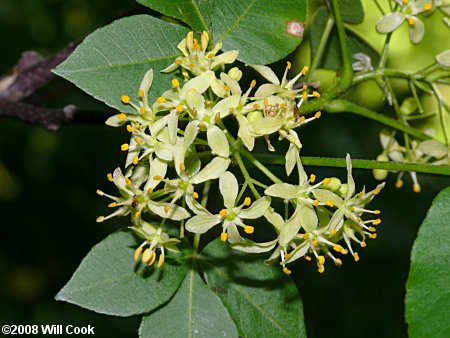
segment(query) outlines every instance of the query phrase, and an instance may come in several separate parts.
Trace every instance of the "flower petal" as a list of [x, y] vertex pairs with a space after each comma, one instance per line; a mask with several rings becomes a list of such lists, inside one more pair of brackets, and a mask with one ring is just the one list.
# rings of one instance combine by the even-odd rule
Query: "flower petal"
[[255, 201], [250, 207], [246, 209], [242, 209], [238, 214], [239, 217], [245, 219], [254, 219], [262, 216], [268, 209], [270, 205], [271, 200], [269, 196], [265, 196]]
[[240, 138], [246, 147], [249, 151], [252, 151], [254, 147], [255, 139], [251, 134], [249, 130], [250, 126], [250, 124], [245, 116], [241, 115], [236, 115], [236, 117], [239, 123], [238, 137]]
[[235, 206], [236, 198], [237, 197], [239, 188], [237, 179], [231, 172], [227, 171], [219, 179], [219, 189], [222, 195], [224, 200], [224, 204], [227, 209], [231, 209]]
[[300, 222], [302, 226], [306, 231], [306, 232], [310, 232], [314, 231], [317, 227], [318, 223], [318, 218], [314, 208], [308, 205], [302, 204], [300, 204], [296, 207], [301, 209], [299, 211], [299, 215]]
[[283, 218], [282, 217], [282, 216], [277, 213], [271, 208], [269, 208], [264, 214], [264, 216], [270, 224], [272, 224], [278, 232], [280, 231], [284, 224], [285, 223]]
[[192, 178], [192, 183], [195, 184], [201, 183], [206, 181], [215, 179], [221, 176], [227, 169], [231, 160], [220, 157], [216, 157], [199, 172]]
[[233, 221], [228, 221], [224, 222], [224, 230], [225, 228], [228, 235], [227, 241], [231, 244], [236, 244], [245, 243], [246, 241], [239, 233], [239, 232], [236, 225]]
[[285, 247], [289, 244], [294, 237], [299, 231], [301, 227], [299, 208], [297, 208], [294, 213], [291, 217], [284, 225], [281, 229], [280, 232], [278, 240], [280, 245], [280, 246]]
[[349, 198], [354, 195], [355, 191], [355, 183], [352, 174], [352, 164], [351, 159], [349, 154], [347, 153], [346, 157], [347, 171], [347, 192], [346, 197]]
[[212, 62], [210, 66], [210, 69], [214, 69], [218, 66], [224, 64], [229, 64], [233, 63], [236, 59], [240, 51], [236, 50], [231, 50], [214, 57]]
[[313, 194], [319, 201], [323, 203], [327, 203], [328, 201], [332, 202], [334, 206], [339, 207], [343, 204], [343, 200], [336, 194], [328, 190], [324, 189], [313, 189]]
[[219, 215], [196, 215], [191, 218], [186, 222], [185, 226], [186, 230], [191, 231], [189, 232], [201, 234], [206, 232], [212, 228], [214, 226], [221, 222], [221, 216]]
[[154, 189], [160, 182], [160, 180], [155, 180], [152, 178], [156, 176], [165, 177], [167, 170], [167, 162], [163, 161], [156, 157], [152, 160], [150, 161], [150, 165], [149, 176], [144, 188], [144, 193], [147, 193], [149, 189]]
[[208, 71], [186, 82], [180, 92], [180, 96], [185, 98], [187, 94], [191, 89], [195, 89], [199, 94], [201, 94], [207, 90], [211, 85], [214, 79], [215, 79], [215, 75], [213, 71]]
[[148, 201], [147, 205], [151, 212], [163, 218], [168, 218], [177, 221], [190, 217], [190, 213], [182, 207], [172, 203], [160, 203], [152, 201]]
[[249, 64], [248, 66], [249, 66], [254, 69], [259, 73], [266, 79], [273, 84], [280, 85], [279, 79], [278, 78], [271, 68], [268, 67], [263, 65], [253, 65]]
[[225, 117], [228, 116], [233, 109], [237, 108], [240, 99], [240, 95], [236, 94], [221, 100], [214, 107], [213, 106], [212, 113], [215, 116], [218, 112], [221, 119]]
[[274, 184], [270, 186], [266, 189], [264, 193], [267, 195], [271, 196], [291, 200], [289, 199], [293, 199], [297, 197], [298, 187], [287, 183], [277, 183], [279, 184]]
[[389, 33], [393, 31], [401, 25], [405, 19], [405, 14], [402, 12], [394, 12], [385, 15], [377, 22], [376, 27], [377, 31], [380, 33]]
[[190, 122], [189, 122], [185, 129], [184, 135], [185, 145], [187, 147], [189, 147], [193, 142], [197, 136], [198, 132], [198, 121], [192, 121]]
[[281, 116], [276, 116], [274, 117], [268, 116], [263, 118], [262, 118], [251, 124], [251, 130], [254, 134], [259, 136], [272, 134], [273, 133], [277, 131], [283, 126], [284, 122], [284, 118]]
[[423, 22], [417, 18], [416, 17], [414, 23], [412, 27], [410, 27], [409, 33], [410, 39], [412, 43], [417, 44], [422, 40], [425, 32], [425, 28]]
[[248, 253], [260, 253], [269, 251], [273, 249], [277, 243], [277, 239], [275, 239], [275, 240], [267, 242], [259, 243], [248, 240], [245, 241], [245, 243], [236, 244], [232, 244], [231, 247], [234, 249]]
[[302, 257], [308, 252], [309, 246], [308, 242], [306, 241], [297, 246], [292, 252], [290, 252], [289, 258], [285, 260], [286, 265], [288, 263], [289, 263], [293, 262], [298, 259]]
[[207, 138], [209, 146], [210, 146], [213, 153], [226, 158], [229, 156], [229, 145], [226, 137], [223, 131], [218, 127], [214, 125], [210, 125], [207, 130]]
[[186, 202], [190, 210], [192, 210], [195, 214], [200, 215], [211, 215], [211, 213], [204, 207], [198, 202], [193, 198], [191, 194], [187, 194], [186, 197]]

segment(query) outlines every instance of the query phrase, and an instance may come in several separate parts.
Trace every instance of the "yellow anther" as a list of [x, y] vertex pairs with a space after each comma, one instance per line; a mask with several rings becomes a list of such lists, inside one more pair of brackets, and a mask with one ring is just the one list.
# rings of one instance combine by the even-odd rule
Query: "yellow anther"
[[230, 91], [231, 89], [231, 87], [227, 85], [225, 85], [224, 88], [225, 91]]
[[135, 214], [135, 218], [140, 218], [141, 214], [141, 211], [137, 211]]
[[260, 109], [260, 105], [258, 104], [254, 104], [253, 107], [255, 109]]
[[320, 93], [316, 91], [313, 91], [312, 95], [317, 98], [321, 97], [320, 96]]
[[121, 96], [121, 102], [125, 104], [128, 104], [130, 101], [130, 97], [126, 95], [122, 95], [124, 96]]
[[164, 208], [165, 213], [168, 213], [170, 209], [170, 206], [169, 205], [165, 205]]
[[291, 273], [291, 269], [290, 271], [287, 267], [283, 267], [283, 271], [286, 275], [290, 275]]
[[199, 197], [198, 193], [196, 192], [194, 192], [192, 196], [193, 196], [194, 199], [198, 199]]
[[112, 182], [113, 180], [113, 175], [111, 173], [107, 173], [107, 177], [108, 181]]
[[311, 174], [310, 177], [310, 182], [313, 183], [315, 182], [316, 178], [317, 177], [313, 174]]
[[139, 98], [143, 98], [144, 96], [144, 90], [140, 89], [138, 91], [138, 96]]
[[244, 231], [245, 233], [250, 234], [254, 233], [254, 228], [255, 227], [251, 226], [248, 225], [244, 227]]
[[153, 188], [149, 188], [147, 191], [147, 194], [151, 195], [153, 192]]
[[318, 259], [319, 265], [323, 265], [325, 261], [325, 257], [323, 255], [319, 255], [317, 259]]
[[410, 0], [402, 0], [402, 3], [405, 5], [407, 5], [409, 1]]
[[286, 253], [284, 256], [286, 260], [292, 257], [292, 252], [290, 253]]
[[315, 239], [311, 242], [313, 246], [317, 246], [318, 245], [318, 241], [319, 240]]
[[138, 156], [136, 155], [135, 155], [132, 162], [134, 165], [137, 165], [139, 160]]
[[303, 239], [305, 239], [305, 240], [309, 238], [310, 234], [309, 236], [309, 233], [305, 233], [303, 234], [302, 235]]
[[171, 81], [173, 88], [179, 88], [180, 84], [178, 80], [179, 79], [172, 79]]
[[210, 59], [214, 57], [214, 54], [211, 53], [207, 55], [207, 59], [208, 58]]
[[321, 116], [321, 111], [319, 111], [315, 113], [314, 117], [317, 119], [319, 119]]
[[256, 81], [257, 80], [253, 79], [250, 84], [250, 87], [253, 88], [256, 86]]
[[267, 99], [265, 97], [263, 101], [264, 105], [264, 106], [268, 106], [269, 104]]
[[399, 189], [402, 187], [404, 182], [402, 181], [404, 180], [398, 179], [395, 184], [395, 187]]
[[372, 222], [373, 225], [377, 225], [381, 223], [381, 219], [377, 219], [373, 221]]
[[138, 145], [141, 145], [142, 143], [142, 139], [140, 137], [136, 137], [135, 140]]
[[308, 71], [309, 68], [306, 66], [304, 66], [301, 71], [302, 75], [306, 75]]
[[145, 264], [146, 263], [151, 259], [153, 254], [154, 254], [154, 252], [148, 248], [145, 250], [144, 251], [142, 255], [142, 260]]
[[160, 253], [159, 259], [157, 265], [157, 267], [158, 269], [162, 267], [164, 263], [165, 259], [165, 255], [161, 254]]
[[370, 233], [369, 238], [374, 239], [378, 238], [377, 237], [377, 234], [375, 233], [372, 234], [371, 235]]
[[319, 204], [319, 202], [316, 198], [313, 202], [313, 204], [316, 208]]
[[320, 265], [318, 269], [319, 274], [320, 273], [323, 273], [325, 269], [324, 266], [325, 265]]
[[419, 184], [417, 184], [417, 183], [413, 185], [413, 190], [416, 194], [417, 193], [421, 192], [421, 188]]
[[365, 246], [366, 248], [366, 243], [365, 242], [361, 242], [360, 245], [360, 246], [364, 248]]
[[289, 61], [287, 61], [287, 69], [290, 70], [291, 68], [291, 62]]
[[175, 62], [175, 64], [180, 65], [182, 64], [182, 60], [178, 59], [176, 59]]
[[143, 249], [143, 247], [141, 246], [137, 248], [134, 253], [134, 259], [136, 262], [139, 258]]
[[227, 216], [228, 212], [227, 209], [221, 209], [219, 213], [222, 218], [223, 216], [223, 218]]
[[183, 111], [183, 107], [182, 104], [178, 104], [176, 107], [177, 112], [180, 113]]
[[104, 194], [104, 192], [98, 189], [97, 188], [96, 192], [99, 196], [103, 196]]
[[357, 252], [356, 251], [353, 255], [355, 262], [358, 262], [359, 260], [359, 256]]
[[122, 120], [126, 118], [126, 114], [125, 113], [121, 113], [117, 115], [118, 118]]
[[357, 216], [359, 217], [356, 217], [356, 219], [358, 222], [362, 222], [362, 221], [361, 217]]
[[333, 249], [337, 252], [342, 252], [343, 248], [341, 245], [337, 244], [336, 243], [333, 247]]
[[126, 143], [125, 143], [121, 145], [121, 150], [123, 151], [127, 151], [129, 149], [129, 145]]
[[345, 255], [348, 254], [348, 250], [343, 248], [341, 251], [341, 254]]
[[224, 242], [227, 241], [228, 236], [226, 232], [222, 232], [220, 236], [220, 240]]
[[380, 214], [382, 212], [379, 210], [375, 210], [372, 212], [376, 215]]
[[140, 115], [144, 115], [146, 112], [146, 111], [145, 107], [141, 107], [139, 110], [139, 112], [142, 114]]
[[335, 265], [337, 266], [341, 266], [342, 264], [342, 260], [338, 258], [334, 260]]
[[337, 232], [336, 229], [333, 229], [329, 231], [329, 236], [332, 237], [335, 235], [336, 235]]
[[328, 185], [331, 181], [331, 179], [330, 178], [326, 178], [321, 182], [325, 185]]
[[163, 177], [159, 175], [155, 175], [154, 177], [153, 175], [153, 179], [159, 181], [160, 181], [164, 178]]
[[99, 216], [98, 218], [97, 216], [96, 222], [100, 223], [104, 221], [105, 217], [103, 216]]
[[204, 30], [201, 37], [202, 45], [202, 49], [206, 49], [208, 44], [209, 38], [209, 36], [207, 32], [205, 31]]
[[162, 103], [166, 102], [166, 98], [161, 96], [157, 98], [157, 103]]
[[109, 204], [108, 203], [108, 207], [113, 208], [117, 206], [117, 202], [113, 202]]
[[126, 184], [130, 185], [132, 183], [130, 179], [127, 177], [125, 177], [125, 180]]
[[305, 116], [301, 116], [300, 118], [300, 122], [302, 123], [306, 120]]
[[304, 256], [307, 261], [311, 261], [311, 257], [307, 255]]
[[131, 125], [127, 125], [126, 128], [129, 133], [130, 131], [130, 133], [134, 131], [134, 129]]
[[148, 262], [146, 263], [150, 266], [153, 265], [156, 258], [156, 254], [153, 250], [150, 258]]
[[375, 228], [371, 226], [369, 226], [368, 229], [370, 232], [376, 232], [376, 228]]
[[295, 96], [293, 93], [291, 96], [291, 100], [294, 101], [296, 97]]
[[244, 201], [243, 205], [244, 203], [244, 206], [249, 206], [251, 203], [251, 198], [249, 197], [245, 197]]
[[326, 200], [325, 203], [327, 206], [332, 207], [334, 206], [334, 203], [330, 200]]
[[281, 105], [280, 103], [280, 107], [283, 109], [286, 109], [288, 107], [286, 103], [282, 103]]
[[425, 11], [430, 11], [433, 7], [432, 3], [425, 3], [423, 7]]
[[380, 189], [378, 188], [376, 188], [373, 192], [374, 195], [378, 195], [380, 193]]
[[408, 21], [407, 19], [409, 26], [414, 26], [415, 22], [415, 19], [413, 18], [408, 18]]
[[308, 98], [308, 94], [306, 91], [302, 93], [302, 96], [303, 100], [307, 100]]
[[187, 66], [191, 69], [192, 69], [196, 66], [192, 63]]
[[179, 167], [180, 171], [180, 172], [184, 172], [185, 170], [185, 164], [184, 163], [180, 163]]

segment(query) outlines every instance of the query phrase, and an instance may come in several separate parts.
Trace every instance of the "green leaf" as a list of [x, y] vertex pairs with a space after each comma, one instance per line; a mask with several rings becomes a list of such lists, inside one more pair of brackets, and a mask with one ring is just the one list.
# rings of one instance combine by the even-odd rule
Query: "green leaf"
[[340, 0], [340, 6], [341, 14], [343, 18], [344, 21], [352, 24], [356, 24], [361, 23], [364, 19], [364, 12], [362, 4], [360, 0]]
[[210, 243], [204, 250], [200, 262], [205, 274], [209, 287], [216, 292], [224, 304], [238, 328], [240, 336], [248, 338], [255, 337], [306, 337], [303, 319], [303, 313], [301, 300], [293, 281], [287, 276], [282, 274], [280, 266], [266, 266], [261, 255], [250, 255], [230, 249], [227, 245], [217, 240]]
[[147, 7], [157, 11], [165, 15], [179, 19], [188, 24], [192, 28], [197, 31], [210, 31], [211, 23], [211, 12], [214, 2], [206, 0], [173, 0], [169, 1], [165, 0], [137, 0], [137, 2]]
[[119, 231], [112, 234], [95, 246], [83, 260], [71, 279], [57, 295], [56, 299], [68, 302], [93, 311], [110, 315], [121, 316], [129, 316], [149, 312], [167, 301], [177, 290], [186, 274], [187, 267], [180, 262], [166, 258], [166, 262], [162, 269], [156, 269], [152, 267], [143, 268], [133, 260], [134, 248], [138, 244], [130, 232]]
[[147, 15], [138, 15], [118, 20], [109, 25], [95, 31], [86, 38], [76, 49], [67, 60], [57, 67], [54, 72], [70, 81], [94, 97], [119, 110], [137, 113], [131, 106], [122, 104], [120, 100], [122, 95], [129, 95], [134, 102], [138, 103], [138, 89], [144, 74], [150, 69], [154, 69], [154, 78], [152, 87], [150, 91], [149, 100], [152, 101], [162, 93], [170, 83], [170, 79], [174, 76], [160, 73], [160, 71], [169, 65], [180, 53], [177, 46], [187, 33], [187, 29], [179, 25], [171, 24]]
[[161, 338], [170, 337], [178, 337], [176, 338], [189, 337], [207, 338], [216, 337], [238, 337], [237, 329], [226, 309], [218, 298], [205, 284], [194, 269], [191, 269], [178, 291], [168, 304], [143, 318], [139, 332], [141, 337]]
[[[341, 53], [336, 29], [333, 28], [328, 39], [325, 49], [322, 55], [322, 60], [318, 63], [319, 68], [334, 69], [336, 70], [342, 67]], [[350, 56], [357, 53], [362, 53], [370, 57], [372, 65], [377, 65], [380, 57], [377, 51], [366, 41], [361, 37], [348, 29], [345, 29]], [[314, 15], [313, 21], [311, 27], [311, 54], [313, 58], [316, 54], [328, 20], [328, 11], [324, 6], [320, 6]]]
[[421, 226], [411, 254], [411, 267], [406, 287], [406, 318], [409, 325], [409, 337], [414, 338], [428, 337], [439, 338], [445, 338], [450, 336], [450, 248], [448, 237], [450, 230], [450, 214], [449, 210], [450, 200], [450, 186], [439, 193], [429, 210], [427, 215]]
[[239, 53], [238, 59], [246, 63], [255, 64], [269, 64], [281, 59], [293, 51], [301, 43], [302, 38], [290, 34], [286, 31], [287, 23], [293, 20], [305, 22], [307, 10], [307, 0], [281, 0], [277, 1], [263, 0], [229, 0], [227, 1], [216, 1], [213, 10], [213, 37], [216, 42], [222, 42], [225, 51], [238, 49]]

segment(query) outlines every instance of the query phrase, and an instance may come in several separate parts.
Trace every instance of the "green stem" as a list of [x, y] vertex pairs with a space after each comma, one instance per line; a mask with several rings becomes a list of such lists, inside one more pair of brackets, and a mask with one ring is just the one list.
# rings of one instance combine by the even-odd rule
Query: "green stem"
[[332, 16], [330, 14], [327, 21], [318, 46], [310, 67], [309, 71], [306, 77], [305, 82], [307, 82], [311, 79], [314, 72], [317, 67], [318, 64], [322, 58], [323, 53], [327, 44], [329, 36], [334, 25], [334, 20]]
[[276, 176], [265, 166], [260, 162], [249, 152], [243, 149], [242, 154], [247, 160], [248, 160], [265, 175], [272, 181], [275, 183], [282, 183], [282, 180], [281, 180]]
[[378, 67], [378, 69], [383, 69], [385, 66], [387, 61], [389, 46], [390, 41], [392, 34], [393, 33], [388, 33], [386, 37], [383, 49]]
[[445, 119], [443, 113], [442, 105], [443, 100], [437, 87], [434, 83], [432, 86], [435, 95], [438, 101], [438, 108], [439, 118], [442, 130], [444, 135], [445, 143], [448, 147], [449, 143], [449, 140], [447, 127]]
[[431, 139], [431, 137], [414, 128], [400, 122], [391, 118], [357, 105], [348, 101], [342, 100], [334, 100], [325, 105], [325, 110], [329, 113], [351, 113], [359, 115], [370, 119], [378, 122], [382, 124], [404, 132], [418, 139], [423, 140]]
[[[411, 163], [407, 162], [390, 162], [370, 160], [352, 159], [352, 167], [358, 169], [379, 169], [395, 171], [408, 171], [420, 173], [424, 173], [450, 176], [450, 166]], [[313, 157], [301, 156], [302, 165], [309, 166], [336, 167], [346, 167], [346, 160], [342, 158]], [[272, 165], [277, 164], [284, 164], [285, 158], [279, 155], [255, 154], [256, 158], [263, 163]]]
[[245, 165], [241, 157], [239, 152], [234, 153], [233, 155], [244, 177], [245, 181], [248, 185], [253, 194], [257, 199], [261, 198], [261, 196], [257, 190], [253, 183], [253, 181], [249, 174]]

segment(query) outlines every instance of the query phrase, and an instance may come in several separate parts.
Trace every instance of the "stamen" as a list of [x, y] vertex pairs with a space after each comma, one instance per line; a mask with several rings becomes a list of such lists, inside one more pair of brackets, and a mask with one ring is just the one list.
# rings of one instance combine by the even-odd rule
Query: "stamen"
[[158, 97], [157, 99], [157, 103], [162, 103], [166, 102], [166, 98], [165, 98], [161, 96], [162, 97]]
[[415, 22], [415, 19], [414, 18], [410, 18], [406, 21], [408, 21], [409, 26], [414, 26]]
[[331, 201], [330, 200], [326, 200], [325, 203], [327, 206], [332, 207], [334, 206], [334, 203]]
[[164, 208], [165, 213], [168, 213], [170, 209], [170, 206], [169, 205], [165, 205]]
[[129, 133], [130, 131], [130, 133], [134, 131], [134, 129], [131, 125], [127, 125], [126, 128]]
[[375, 233], [372, 234], [371, 235], [370, 233], [369, 238], [374, 239], [378, 238], [377, 237], [377, 234]]
[[117, 115], [118, 118], [122, 120], [126, 118], [126, 114], [125, 113], [121, 113]]
[[333, 249], [337, 252], [342, 252], [344, 248], [340, 245], [339, 244], [335, 244], [333, 247]]
[[318, 269], [319, 274], [320, 273], [323, 273], [325, 269], [324, 266], [325, 265], [320, 265]]
[[130, 185], [132, 183], [130, 179], [127, 177], [125, 177], [126, 184]]
[[141, 145], [142, 143], [142, 139], [140, 137], [136, 137], [135, 140], [138, 145]]
[[304, 77], [307, 73], [309, 68], [306, 66], [304, 66], [301, 71], [301, 72]]
[[182, 64], [182, 60], [178, 59], [176, 59], [175, 62], [175, 64], [180, 65]]
[[139, 98], [143, 98], [144, 96], [144, 91], [141, 89], [139, 89], [138, 92], [138, 96]]
[[98, 189], [97, 188], [96, 192], [99, 196], [103, 196], [104, 194], [104, 192]]
[[254, 233], [254, 228], [255, 227], [251, 226], [248, 225], [244, 227], [244, 232], [248, 233], [246, 234], [250, 234]]
[[113, 202], [109, 204], [108, 207], [113, 208], [117, 206], [117, 202]]
[[179, 88], [180, 84], [178, 80], [179, 79], [172, 79], [171, 83], [172, 83], [173, 88]]
[[357, 252], [356, 251], [353, 255], [355, 262], [358, 262], [359, 260], [359, 256]]
[[305, 233], [303, 234], [302, 235], [303, 239], [305, 239], [305, 240], [309, 238], [310, 234], [309, 236], [309, 233]]
[[224, 242], [227, 241], [228, 236], [226, 232], [222, 232], [220, 236], [220, 240]]
[[373, 195], [378, 195], [380, 193], [380, 189], [378, 188], [377, 188], [373, 191]]
[[332, 237], [335, 235], [336, 235], [337, 232], [336, 229], [332, 229], [331, 231], [330, 229], [329, 236]]
[[325, 261], [325, 257], [323, 255], [319, 255], [321, 256], [318, 256], [318, 259], [319, 265], [323, 265]]
[[311, 257], [307, 255], [304, 256], [307, 261], [311, 261]]
[[180, 163], [179, 167], [180, 171], [180, 172], [184, 172], [185, 170], [185, 164], [184, 163]]
[[395, 184], [395, 187], [399, 189], [402, 187], [404, 182], [402, 181], [404, 180], [398, 179]]
[[156, 258], [156, 253], [153, 251], [152, 250], [152, 254], [148, 262], [147, 263], [149, 266], [153, 265]]
[[376, 215], [380, 214], [382, 212], [379, 210], [375, 210], [372, 212]]
[[225, 218], [226, 217], [228, 213], [227, 209], [221, 209], [219, 213], [221, 217]]
[[308, 94], [306, 91], [302, 93], [302, 97], [305, 102], [308, 98]]
[[123, 151], [127, 151], [129, 149], [129, 145], [126, 143], [125, 143], [121, 145], [121, 150]]
[[416, 193], [420, 193], [421, 191], [421, 186], [417, 183], [416, 182], [413, 186], [413, 191]]
[[314, 117], [317, 119], [319, 119], [321, 116], [321, 111], [319, 111], [315, 113]]
[[362, 242], [360, 243], [361, 247], [364, 247], [362, 248], [366, 247], [366, 243], [365, 242]]
[[243, 205], [244, 203], [244, 206], [249, 206], [251, 203], [251, 198], [249, 197], [245, 197], [244, 201]]
[[192, 196], [193, 196], [194, 199], [198, 199], [199, 197], [198, 193], [196, 192], [194, 192]]
[[317, 246], [318, 245], [318, 241], [319, 240], [315, 239], [311, 242], [313, 246]]
[[253, 79], [250, 84], [250, 87], [253, 88], [256, 86], [256, 81], [257, 80]]
[[253, 108], [258, 110], [259, 108], [260, 110], [260, 105], [259, 104], [255, 104], [254, 103]]
[[159, 175], [157, 175], [153, 176], [153, 178], [154, 180], [159, 181], [163, 180], [163, 177]]
[[313, 183], [315, 182], [316, 178], [317, 177], [313, 174], [311, 174], [310, 177], [310, 182]]
[[312, 95], [317, 98], [321, 97], [320, 96], [320, 93], [316, 91], [313, 91]]
[[425, 3], [423, 7], [425, 11], [430, 11], [433, 7], [434, 6], [430, 3]]
[[139, 156], [135, 155], [132, 162], [135, 166], [136, 164], [137, 166], [139, 158], [137, 157]]
[[143, 249], [143, 248], [144, 247], [140, 246], [135, 250], [134, 255], [134, 259], [136, 262], [139, 258]]
[[373, 221], [372, 222], [373, 225], [377, 225], [381, 223], [381, 219], [377, 219]]
[[128, 104], [130, 101], [131, 100], [129, 96], [125, 95], [124, 95], [122, 96], [121, 97], [121, 102], [124, 104]]
[[107, 177], [108, 181], [112, 182], [113, 181], [113, 177], [111, 173], [107, 173]]
[[325, 185], [328, 185], [331, 181], [331, 179], [330, 178], [326, 178], [321, 182]]
[[158, 269], [161, 268], [164, 263], [165, 259], [165, 256], [162, 252], [159, 257], [159, 258], [157, 266]]
[[231, 89], [231, 87], [227, 85], [225, 85], [224, 88], [225, 91], [230, 91]]
[[376, 228], [375, 228], [371, 226], [369, 226], [368, 229], [370, 232], [376, 232]]
[[338, 258], [337, 257], [334, 261], [335, 265], [337, 266], [341, 266], [342, 264], [342, 260]]
[[403, 5], [407, 5], [409, 1], [410, 0], [402, 0]]
[[147, 263], [150, 259], [152, 255], [153, 251], [148, 248], [143, 252], [142, 257], [142, 261], [145, 263]]
[[140, 218], [141, 214], [141, 211], [140, 210], [135, 213], [135, 218]]
[[291, 270], [290, 271], [287, 267], [283, 267], [283, 271], [286, 275], [290, 275], [292, 273]]
[[316, 198], [313, 202], [313, 204], [316, 208], [319, 204], [319, 202]]
[[97, 216], [96, 222], [100, 223], [104, 221], [105, 217], [103, 216], [99, 216], [98, 218]]
[[291, 68], [291, 62], [289, 61], [287, 61], [287, 69], [290, 70]]

